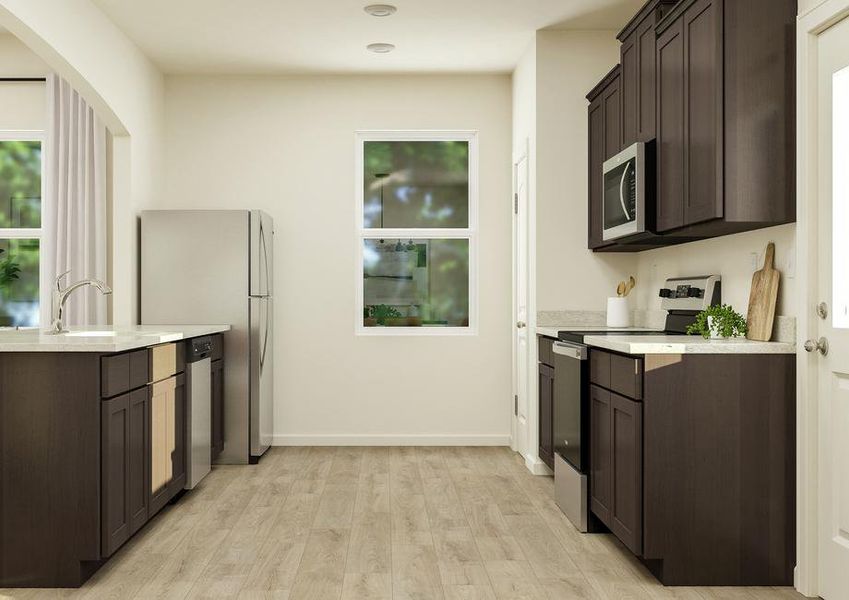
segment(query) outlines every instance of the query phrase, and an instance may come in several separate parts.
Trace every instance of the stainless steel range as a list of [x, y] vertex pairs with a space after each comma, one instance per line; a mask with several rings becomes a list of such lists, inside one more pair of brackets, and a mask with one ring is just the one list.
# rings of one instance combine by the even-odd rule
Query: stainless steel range
[[553, 344], [555, 376], [553, 418], [555, 477], [555, 501], [574, 526], [583, 532], [596, 530], [588, 512], [590, 460], [589, 372], [588, 361], [591, 349], [584, 341], [586, 336], [629, 335], [684, 335], [688, 326], [694, 322], [697, 314], [708, 307], [721, 302], [721, 277], [716, 275], [668, 279], [659, 293], [662, 309], [668, 312], [664, 330], [640, 329], [636, 328], [620, 329], [603, 328], [595, 329], [577, 328], [558, 332], [558, 341]]

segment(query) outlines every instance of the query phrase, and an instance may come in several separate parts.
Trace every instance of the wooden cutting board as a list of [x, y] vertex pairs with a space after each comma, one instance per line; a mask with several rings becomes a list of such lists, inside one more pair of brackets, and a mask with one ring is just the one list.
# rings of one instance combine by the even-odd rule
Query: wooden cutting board
[[763, 269], [755, 272], [753, 276], [748, 308], [747, 323], [747, 339], [761, 341], [767, 341], [771, 339], [779, 286], [780, 274], [774, 267], [775, 246], [771, 241], [766, 249]]

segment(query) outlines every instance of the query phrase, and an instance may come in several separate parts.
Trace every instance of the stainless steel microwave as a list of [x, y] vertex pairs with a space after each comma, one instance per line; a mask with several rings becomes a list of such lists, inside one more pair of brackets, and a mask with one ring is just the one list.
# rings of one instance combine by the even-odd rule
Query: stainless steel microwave
[[602, 208], [603, 240], [608, 241], [646, 232], [646, 177], [648, 172], [646, 158], [646, 144], [638, 141], [603, 163], [603, 204]]

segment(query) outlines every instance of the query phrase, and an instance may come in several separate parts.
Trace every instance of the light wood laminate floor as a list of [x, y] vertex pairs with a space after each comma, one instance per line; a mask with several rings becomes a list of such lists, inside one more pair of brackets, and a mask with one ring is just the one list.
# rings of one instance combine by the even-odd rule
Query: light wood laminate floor
[[610, 535], [580, 535], [554, 505], [552, 478], [531, 476], [516, 455], [506, 448], [274, 448], [254, 467], [216, 467], [198, 488], [158, 515], [80, 590], [0, 590], [0, 598], [172, 599], [201, 598], [353, 600], [358, 599], [481, 600], [504, 599], [736, 599], [742, 600], [803, 598], [788, 588], [664, 588]]

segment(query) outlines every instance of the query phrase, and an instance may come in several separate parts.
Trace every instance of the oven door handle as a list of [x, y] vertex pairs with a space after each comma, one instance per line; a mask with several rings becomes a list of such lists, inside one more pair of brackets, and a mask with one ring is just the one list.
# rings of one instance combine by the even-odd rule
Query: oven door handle
[[587, 359], [588, 354], [587, 350], [588, 350], [587, 346], [572, 344], [566, 342], [558, 341], [553, 343], [552, 350], [557, 355], [583, 361]]

